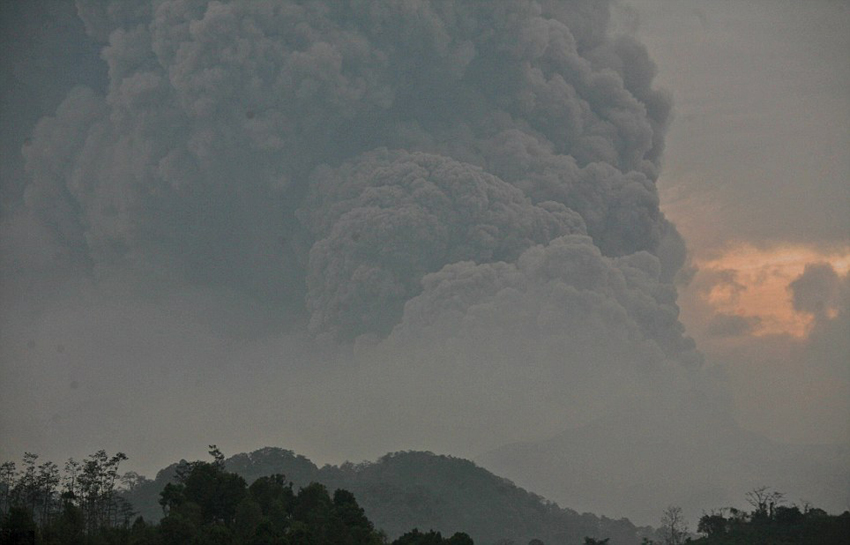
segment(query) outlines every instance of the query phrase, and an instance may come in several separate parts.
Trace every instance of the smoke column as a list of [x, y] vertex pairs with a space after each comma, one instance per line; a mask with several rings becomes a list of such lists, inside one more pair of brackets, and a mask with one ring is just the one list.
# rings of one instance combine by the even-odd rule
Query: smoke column
[[[41, 119], [23, 148], [27, 180], [3, 241], [8, 257], [35, 241], [43, 251], [24, 265], [23, 275], [73, 269], [150, 320], [164, 320], [177, 339], [205, 339], [205, 352], [183, 358], [179, 341], [140, 351], [123, 345], [101, 356], [155, 384], [156, 372], [179, 384], [166, 347], [211, 378], [222, 371], [224, 358], [246, 370], [226, 386], [250, 391], [258, 414], [275, 405], [305, 441], [322, 450], [355, 458], [403, 448], [447, 449], [470, 456], [515, 440], [544, 437], [640, 398], [664, 405], [700, 385], [703, 361], [678, 319], [675, 280], [685, 261], [684, 242], [659, 208], [656, 186], [672, 104], [668, 94], [653, 87], [655, 68], [641, 43], [611, 31], [612, 1], [246, 1], [160, 0], [145, 2], [77, 0], [78, 13], [109, 71], [106, 87], [71, 89], [54, 114]], [[243, 307], [181, 307], [181, 299], [135, 305], [145, 288], [126, 279], [169, 282], [187, 293], [216, 290], [223, 300], [249, 300], [272, 311], [271, 338], [244, 350], [229, 342], [257, 323]], [[241, 382], [261, 361], [270, 363], [280, 381]], [[99, 328], [122, 311], [91, 312]], [[180, 326], [186, 314], [202, 326]]]
[[516, 263], [522, 251], [566, 235], [588, 235], [604, 257], [616, 258], [644, 251], [660, 259], [656, 277], [668, 284], [682, 263], [683, 249], [674, 229], [659, 211], [655, 184], [671, 101], [651, 86], [654, 68], [643, 47], [630, 38], [608, 36], [609, 5], [603, 2], [372, 3], [368, 2], [159, 2], [133, 4], [79, 1], [77, 6], [89, 34], [105, 43], [101, 54], [110, 71], [105, 96], [81, 87], [70, 93], [53, 117], [42, 119], [24, 152], [30, 177], [25, 200], [65, 247], [93, 267], [127, 266], [202, 282], [231, 282], [258, 296], [271, 297], [309, 317], [311, 332], [345, 339], [366, 333], [386, 334], [400, 319], [404, 303], [421, 292], [422, 277], [459, 261]]

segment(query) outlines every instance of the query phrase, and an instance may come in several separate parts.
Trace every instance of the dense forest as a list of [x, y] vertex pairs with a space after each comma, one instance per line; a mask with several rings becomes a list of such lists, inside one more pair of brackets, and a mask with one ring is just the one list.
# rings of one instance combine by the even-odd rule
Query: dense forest
[[[58, 467], [50, 462], [36, 466], [37, 456], [27, 452], [20, 472], [11, 461], [2, 465], [2, 532], [2, 544], [110, 545], [301, 545], [379, 545], [389, 543], [385, 533], [376, 530], [350, 491], [338, 489], [331, 495], [323, 484], [312, 483], [295, 492], [292, 483], [279, 474], [260, 477], [249, 485], [244, 478], [225, 469], [224, 456], [213, 445], [210, 452], [213, 462], [198, 461], [180, 465], [174, 483], [167, 483], [158, 496], [163, 515], [159, 523], [151, 524], [141, 516], [135, 517], [131, 504], [120, 495], [119, 482], [132, 487], [140, 479], [132, 472], [119, 477], [118, 466], [126, 457], [122, 452], [111, 457], [100, 451], [80, 462], [68, 461], [64, 478], [60, 478]], [[393, 541], [391, 545], [473, 545], [469, 535], [459, 533], [444, 539], [439, 532], [412, 529]]]
[[805, 503], [801, 506], [797, 505], [784, 505], [785, 499], [782, 493], [763, 487], [747, 493], [747, 500], [752, 507], [751, 512], [729, 508], [715, 510], [701, 517], [697, 530], [703, 537], [693, 541], [694, 545], [735, 545], [754, 544], [787, 545], [821, 545], [850, 543], [850, 511], [846, 511], [837, 516], [831, 516], [823, 510]]
[[[234, 455], [225, 461], [226, 468], [251, 482], [259, 477], [282, 473], [298, 488], [317, 481], [331, 490], [340, 488], [352, 491], [370, 519], [392, 539], [413, 528], [434, 529], [448, 535], [458, 532], [468, 533], [477, 543], [488, 544], [507, 539], [523, 545], [535, 538], [546, 543], [581, 543], [584, 537], [611, 538], [612, 544], [639, 545], [644, 537], [655, 537], [655, 528], [636, 526], [627, 519], [615, 519], [567, 509], [523, 489], [467, 460], [425, 452], [399, 452], [388, 454], [374, 462], [356, 464], [326, 465], [320, 468], [305, 457], [280, 448], [265, 448], [253, 452]], [[160, 492], [187, 462], [183, 461], [161, 470], [154, 480], [140, 482], [125, 496], [147, 520], [155, 520], [163, 515], [158, 500]]]
[[[834, 517], [811, 505], [787, 505], [782, 493], [759, 487], [746, 495], [753, 510], [716, 509], [700, 517], [696, 535], [690, 532], [679, 508], [671, 506], [664, 512], [659, 529], [635, 528], [627, 520], [617, 521], [564, 510], [497, 477], [467, 461], [428, 453], [394, 453], [370, 464], [316, 467], [312, 462], [287, 450], [269, 448], [227, 459], [215, 446], [210, 446], [211, 461], [181, 462], [161, 471], [153, 481], [118, 469], [127, 456], [99, 451], [81, 461], [69, 460], [62, 471], [53, 462], [38, 463], [38, 456], [26, 452], [19, 468], [13, 461], [0, 465], [1, 544], [118, 545], [226, 544], [231, 545], [460, 545], [485, 544], [508, 545], [614, 545], [637, 542], [646, 545], [680, 545], [686, 543], [709, 545], [763, 544], [784, 545], [844, 544], [850, 541], [850, 511]], [[154, 489], [157, 511], [146, 517], [133, 500], [147, 508]], [[275, 470], [285, 466], [303, 484], [296, 489], [296, 481]], [[394, 514], [396, 519], [388, 524], [370, 516], [366, 503], [383, 521]], [[400, 524], [414, 519], [426, 524], [398, 529]], [[445, 531], [466, 521], [468, 531]], [[482, 531], [482, 521], [492, 523], [492, 531]], [[328, 486], [324, 483], [348, 483], [348, 488]], [[526, 538], [536, 528], [538, 537]]]

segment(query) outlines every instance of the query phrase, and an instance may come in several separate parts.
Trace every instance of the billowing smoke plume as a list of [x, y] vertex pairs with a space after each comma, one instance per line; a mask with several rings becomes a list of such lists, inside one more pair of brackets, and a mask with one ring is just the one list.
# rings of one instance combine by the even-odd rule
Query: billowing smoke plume
[[608, 31], [609, 5], [605, 2], [212, 2], [162, 1], [132, 4], [80, 0], [77, 7], [90, 35], [105, 42], [102, 55], [109, 67], [109, 85], [104, 96], [89, 89], [74, 89], [53, 117], [42, 120], [25, 152], [31, 180], [25, 199], [64, 244], [97, 269], [126, 266], [195, 282], [225, 282], [309, 316], [310, 331], [344, 339], [368, 333], [385, 334], [401, 320], [404, 303], [421, 292], [423, 277], [459, 262], [516, 263], [522, 252], [567, 234], [588, 234], [600, 255], [615, 258], [643, 251], [662, 259], [651, 267], [654, 281], [629, 287], [654, 302], [662, 291], [669, 311], [647, 338], [663, 338], [666, 348], [682, 344], [672, 289], [656, 283], [669, 283], [682, 263], [682, 242], [659, 210], [655, 183], [670, 106], [666, 95], [652, 88], [654, 68], [644, 48], [628, 37], [611, 38]]
[[[419, 336], [423, 329], [442, 328], [447, 335], [466, 336], [482, 330], [501, 338], [517, 328], [535, 339], [543, 335], [557, 338], [564, 354], [623, 351], [617, 358], [604, 357], [599, 360], [618, 361], [631, 360], [635, 366], [654, 366], [670, 358], [679, 358], [680, 363], [699, 363], [698, 355], [693, 353], [693, 342], [682, 336], [682, 326], [678, 323], [674, 288], [659, 281], [660, 267], [657, 258], [644, 251], [614, 259], [603, 257], [588, 237], [568, 236], [553, 240], [546, 246], [537, 246], [523, 253], [516, 264], [499, 263], [479, 265], [469, 262], [456, 263], [426, 277], [423, 282], [424, 292], [407, 304], [404, 321], [395, 334]], [[520, 349], [532, 355], [534, 348], [527, 346]]]
[[[66, 98], [22, 140], [26, 179], [3, 185], [0, 267], [4, 312], [0, 313], [1, 429], [8, 459], [27, 449], [58, 459], [103, 448], [131, 453], [151, 471], [215, 442], [230, 452], [273, 444], [295, 449], [324, 462], [373, 458], [392, 450], [418, 448], [489, 460], [507, 477], [522, 478], [522, 463], [530, 464], [528, 486], [571, 505], [657, 522], [654, 509], [691, 498], [740, 498], [753, 481], [752, 463], [766, 450], [742, 450], [739, 430], [725, 416], [723, 374], [705, 364], [678, 319], [675, 281], [685, 259], [684, 241], [660, 211], [656, 185], [671, 106], [667, 95], [653, 87], [654, 67], [642, 45], [613, 31], [614, 0], [289, 0], [114, 0], [77, 0], [77, 11], [108, 69], [107, 81], [49, 94]], [[796, 310], [814, 315], [812, 353], [842, 366], [847, 278], [822, 266], [809, 269], [791, 288]], [[499, 446], [528, 440], [541, 457], [512, 458]], [[27, 66], [28, 55], [19, 53], [14, 66]], [[720, 332], [748, 326], [726, 322]]]
[[[401, 448], [424, 448], [472, 457], [515, 440], [538, 440], [643, 400], [673, 408], [693, 387], [705, 387], [700, 356], [679, 321], [674, 280], [685, 259], [684, 242], [660, 211], [656, 184], [671, 106], [667, 94], [653, 88], [654, 67], [642, 45], [611, 30], [611, 3], [600, 1], [249, 1], [155, 0], [140, 2], [77, 0], [78, 12], [109, 70], [106, 85], [73, 88], [52, 116], [42, 118], [23, 147], [27, 177], [23, 197], [0, 237], [4, 278], [18, 279], [14, 302], [34, 316], [17, 335], [6, 327], [2, 356], [21, 376], [2, 388], [11, 397], [39, 376], [58, 377], [27, 425], [5, 420], [3, 425], [78, 441], [80, 437], [119, 437], [121, 424], [147, 429], [151, 418], [161, 424], [150, 438], [111, 447], [147, 455], [158, 434], [171, 438], [175, 457], [188, 441], [252, 447], [274, 442], [331, 459], [370, 457]], [[62, 269], [75, 271], [70, 284], [56, 283]]]
[[302, 216], [318, 239], [311, 249], [308, 267], [308, 304], [312, 314], [311, 328], [318, 330], [339, 327], [346, 331], [365, 333], [392, 326], [399, 320], [403, 303], [419, 292], [424, 274], [438, 270], [447, 264], [468, 260], [480, 263], [517, 260], [522, 251], [535, 244], [543, 244], [560, 235], [587, 232], [581, 216], [560, 203], [548, 201], [535, 206], [515, 187], [485, 172], [480, 168], [444, 156], [381, 151], [360, 155], [355, 163], [347, 163], [337, 170], [318, 168]]

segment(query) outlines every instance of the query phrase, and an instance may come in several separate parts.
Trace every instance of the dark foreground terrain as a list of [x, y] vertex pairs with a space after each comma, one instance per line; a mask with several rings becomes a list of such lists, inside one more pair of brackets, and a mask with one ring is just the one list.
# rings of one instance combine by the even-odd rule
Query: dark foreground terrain
[[751, 511], [723, 508], [712, 510], [700, 517], [696, 534], [690, 532], [680, 507], [668, 507], [663, 513], [661, 528], [637, 527], [626, 519], [616, 520], [566, 509], [518, 487], [467, 460], [421, 452], [391, 453], [372, 463], [317, 466], [308, 459], [285, 449], [267, 448], [227, 458], [216, 448], [211, 446], [212, 461], [179, 462], [161, 470], [153, 481], [131, 472], [121, 474], [118, 467], [127, 457], [120, 453], [110, 457], [102, 450], [79, 462], [69, 460], [63, 474], [53, 462], [37, 464], [37, 456], [27, 453], [20, 468], [10, 462], [2, 464], [0, 544], [119, 545], [225, 544], [230, 545], [481, 545], [608, 545], [700, 543], [706, 545], [760, 544], [785, 545], [830, 545], [850, 542], [850, 511], [835, 516], [810, 505], [788, 505], [781, 493], [761, 486], [746, 495]]

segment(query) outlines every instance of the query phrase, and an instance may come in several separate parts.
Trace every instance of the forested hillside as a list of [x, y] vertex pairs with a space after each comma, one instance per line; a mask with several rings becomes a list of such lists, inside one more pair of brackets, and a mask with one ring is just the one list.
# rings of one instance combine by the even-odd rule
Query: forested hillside
[[[298, 488], [317, 481], [331, 490], [341, 488], [353, 492], [369, 518], [392, 539], [413, 528], [433, 529], [448, 535], [461, 531], [469, 534], [476, 542], [485, 544], [507, 539], [523, 544], [538, 538], [546, 543], [581, 543], [584, 537], [611, 538], [611, 544], [639, 544], [644, 536], [652, 536], [652, 528], [638, 528], [626, 519], [616, 520], [587, 513], [583, 514], [564, 508], [526, 491], [466, 460], [424, 452], [402, 452], [389, 454], [372, 463], [329, 465], [320, 468], [304, 457], [280, 448], [264, 448], [251, 453], [234, 455], [224, 462], [227, 469], [241, 475], [248, 482], [263, 476], [282, 474]], [[163, 514], [158, 502], [159, 491], [174, 478], [185, 461], [160, 471], [155, 480], [139, 483], [126, 497], [148, 520], [155, 520]]]
[[[337, 488], [331, 495], [325, 486], [314, 482], [295, 491], [292, 483], [280, 474], [261, 477], [248, 484], [243, 477], [225, 469], [224, 457], [216, 447], [211, 446], [212, 462], [199, 461], [182, 464], [177, 468], [173, 482], [166, 483], [160, 492], [159, 501], [164, 517], [154, 525], [140, 516], [135, 518], [130, 504], [118, 495], [118, 480], [140, 482], [132, 477], [125, 479], [118, 473], [118, 465], [127, 458], [122, 452], [110, 457], [102, 450], [79, 463], [70, 460], [62, 477], [56, 465], [49, 462], [36, 467], [37, 456], [27, 453], [20, 473], [12, 462], [3, 463], [0, 503], [0, 545], [387, 545], [387, 537], [366, 516], [351, 492]], [[414, 528], [391, 545], [474, 545], [470, 537], [460, 532], [446, 539], [434, 532], [423, 534]]]
[[[775, 545], [842, 545], [850, 541], [850, 511], [834, 516], [805, 502], [800, 505], [786, 501], [784, 493], [758, 486], [744, 496], [752, 511], [726, 507], [714, 509], [700, 517], [696, 534], [690, 532], [681, 508], [673, 505], [664, 510], [660, 528], [637, 528], [625, 519], [618, 521], [561, 508], [465, 460], [423, 452], [400, 452], [387, 455], [373, 463], [318, 467], [304, 457], [283, 449], [267, 448], [227, 459], [214, 445], [209, 448], [212, 461], [182, 461], [161, 471], [153, 481], [132, 472], [120, 473], [119, 466], [128, 458], [120, 452], [110, 457], [103, 449], [78, 462], [70, 458], [62, 470], [52, 462], [38, 463], [38, 455], [26, 452], [20, 468], [13, 461], [0, 465], [0, 545], [475, 545], [613, 545], [629, 543], [676, 545], [695, 543], [706, 545], [770, 544]], [[298, 482], [286, 477], [287, 470]]]

